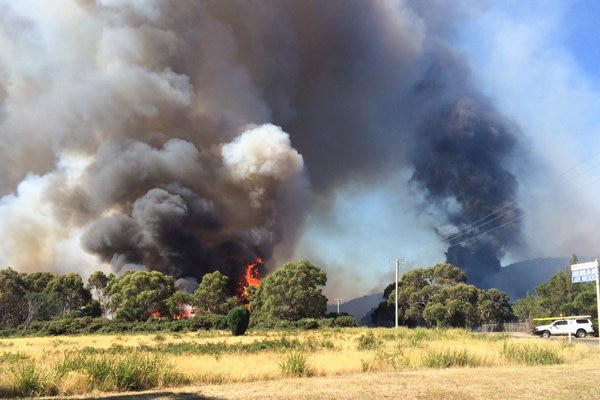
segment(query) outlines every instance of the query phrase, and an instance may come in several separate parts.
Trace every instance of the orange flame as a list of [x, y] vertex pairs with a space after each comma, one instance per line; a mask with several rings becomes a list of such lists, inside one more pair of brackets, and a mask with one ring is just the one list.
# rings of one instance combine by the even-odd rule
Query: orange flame
[[244, 277], [243, 275], [240, 279], [239, 290], [239, 296], [240, 304], [247, 304], [249, 303], [248, 299], [249, 295], [248, 288], [250, 286], [256, 288], [260, 285], [261, 279], [260, 281], [258, 266], [264, 264], [263, 260], [259, 257], [257, 257], [254, 263], [246, 265]]
[[195, 315], [193, 312], [193, 307], [189, 304], [185, 304], [179, 308], [179, 313], [174, 316], [173, 319], [176, 320], [185, 319], [193, 317]]
[[151, 316], [155, 318], [159, 318], [161, 316], [160, 313], [161, 312], [155, 311], [151, 313]]

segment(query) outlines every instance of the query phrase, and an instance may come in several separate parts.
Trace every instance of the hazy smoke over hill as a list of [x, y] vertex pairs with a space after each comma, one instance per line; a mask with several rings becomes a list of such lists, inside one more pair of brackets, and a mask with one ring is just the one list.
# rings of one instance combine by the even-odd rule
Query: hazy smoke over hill
[[[24, 270], [96, 268], [87, 254], [95, 255], [118, 271], [129, 268], [154, 268], [182, 277], [198, 277], [214, 268], [236, 276], [242, 264], [258, 256], [283, 260], [290, 254], [301, 231], [311, 191], [326, 196], [341, 184], [402, 167], [413, 168], [413, 181], [448, 219], [439, 223], [461, 228], [515, 199], [516, 181], [504, 166], [518, 144], [514, 131], [472, 85], [464, 61], [443, 42], [461, 18], [450, 5], [417, 1], [186, 1], [66, 0], [37, 3], [2, 1], [0, 5], [0, 154], [4, 167], [0, 171], [0, 261]], [[481, 281], [499, 267], [498, 260], [520, 229], [514, 223], [463, 245], [450, 248], [448, 257]], [[485, 230], [510, 219], [509, 214]]]

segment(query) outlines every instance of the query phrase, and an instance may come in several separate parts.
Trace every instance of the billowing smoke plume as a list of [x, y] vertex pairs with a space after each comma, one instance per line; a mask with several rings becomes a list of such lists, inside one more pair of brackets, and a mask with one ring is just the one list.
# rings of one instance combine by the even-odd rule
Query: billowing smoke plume
[[[1, 262], [23, 269], [81, 269], [92, 254], [118, 271], [135, 268], [159, 269], [179, 277], [198, 277], [215, 269], [236, 276], [242, 264], [256, 257], [283, 260], [289, 255], [301, 230], [311, 190], [324, 198], [343, 183], [360, 181], [395, 168], [412, 168], [414, 181], [434, 206], [444, 210], [445, 220], [439, 223], [459, 229], [515, 199], [517, 182], [504, 166], [518, 145], [514, 130], [473, 87], [465, 64], [445, 42], [461, 18], [452, 5], [418, 1], [187, 1], [66, 0], [49, 2], [0, 2], [0, 154], [4, 168], [0, 169]], [[517, 225], [500, 227], [492, 233], [449, 249], [447, 258], [468, 269], [477, 282], [499, 267], [498, 260], [519, 230]]]
[[[500, 258], [508, 248], [519, 241], [519, 212], [516, 202], [516, 178], [501, 166], [516, 148], [516, 138], [508, 130], [510, 125], [500, 120], [493, 112], [469, 100], [458, 100], [453, 103], [439, 105], [430, 111], [430, 118], [419, 128], [412, 161], [416, 167], [412, 178], [426, 189], [428, 199], [444, 208], [450, 224], [459, 229], [442, 237], [448, 242], [447, 261], [464, 269], [471, 281], [487, 286], [492, 283], [494, 274], [500, 271]], [[427, 153], [431, 156], [426, 158], [421, 155]]]

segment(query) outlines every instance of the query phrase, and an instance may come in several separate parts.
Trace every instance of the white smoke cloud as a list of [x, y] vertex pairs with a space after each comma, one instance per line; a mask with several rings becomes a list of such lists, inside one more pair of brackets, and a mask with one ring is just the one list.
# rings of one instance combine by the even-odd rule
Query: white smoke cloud
[[94, 256], [81, 250], [80, 239], [83, 233], [83, 229], [75, 229], [61, 221], [52, 203], [48, 201], [48, 190], [59, 180], [66, 187], [73, 184], [79, 179], [90, 160], [74, 155], [64, 155], [57, 163], [57, 170], [42, 176], [30, 174], [20, 183], [15, 194], [7, 195], [0, 199], [0, 235], [3, 239], [0, 243], [0, 259], [3, 267], [10, 266], [24, 271], [33, 272], [41, 269], [59, 273], [74, 271], [81, 273], [84, 277], [88, 275], [92, 267], [98, 269], [106, 269], [105, 265]]
[[293, 180], [303, 172], [303, 158], [291, 145], [289, 136], [278, 127], [271, 124], [266, 124], [251, 128], [244, 132], [232, 142], [222, 146], [222, 154], [225, 165], [234, 179], [239, 180], [266, 177], [284, 180]]

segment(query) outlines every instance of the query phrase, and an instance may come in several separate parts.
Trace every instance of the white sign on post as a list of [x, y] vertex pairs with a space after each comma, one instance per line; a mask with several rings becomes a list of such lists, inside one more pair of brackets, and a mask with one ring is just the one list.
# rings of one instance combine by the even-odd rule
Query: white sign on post
[[596, 281], [598, 277], [598, 261], [575, 264], [571, 265], [572, 275], [572, 283], [580, 283]]
[[577, 283], [592, 282], [596, 280], [597, 278], [597, 268], [593, 268], [591, 269], [573, 270], [572, 273], [572, 283]]
[[[585, 263], [580, 263], [571, 265], [572, 277], [572, 283], [577, 283], [590, 282], [595, 281], [596, 283], [597, 308], [598, 312], [598, 319], [600, 322], [600, 282], [599, 275], [600, 265], [597, 259], [593, 261]], [[600, 333], [599, 336], [599, 341], [600, 339]]]

